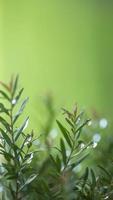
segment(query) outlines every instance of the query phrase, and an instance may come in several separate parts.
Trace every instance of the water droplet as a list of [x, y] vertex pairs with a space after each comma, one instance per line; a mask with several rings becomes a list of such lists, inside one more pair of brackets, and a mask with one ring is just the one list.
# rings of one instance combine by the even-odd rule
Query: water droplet
[[29, 143], [32, 139], [31, 135], [30, 137], [27, 138], [29, 139], [27, 139]]
[[24, 144], [25, 147], [28, 143], [28, 142], [27, 140]]
[[95, 133], [93, 137], [93, 141], [95, 142], [99, 142], [101, 139], [101, 138], [100, 134], [96, 133]]
[[26, 145], [30, 143], [32, 139], [32, 137], [30, 135], [27, 139], [27, 140], [24, 145]]
[[92, 146], [94, 148], [96, 148], [98, 143], [96, 142], [94, 142]]
[[102, 118], [99, 123], [100, 128], [104, 129], [105, 128], [107, 127], [108, 123], [108, 121], [104, 118]]
[[108, 199], [110, 197], [108, 196], [107, 196], [103, 199]]
[[81, 142], [80, 147], [82, 150], [85, 146], [85, 144], [83, 143], [82, 144]]
[[92, 125], [92, 121], [91, 120], [88, 122], [88, 126], [91, 126]]
[[34, 155], [33, 154], [32, 152], [30, 156], [30, 157], [27, 161], [28, 164], [31, 163], [32, 160]]
[[13, 105], [17, 104], [16, 103], [16, 99], [13, 99], [12, 102]]

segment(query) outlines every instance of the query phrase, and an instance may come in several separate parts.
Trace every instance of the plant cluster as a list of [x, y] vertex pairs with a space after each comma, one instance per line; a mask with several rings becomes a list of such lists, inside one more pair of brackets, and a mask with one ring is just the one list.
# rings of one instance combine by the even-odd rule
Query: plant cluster
[[[29, 121], [29, 117], [26, 117], [22, 124], [19, 120], [29, 99], [25, 98], [21, 103], [21, 97], [23, 92], [23, 88], [18, 91], [18, 75], [16, 78], [12, 78], [8, 85], [2, 82], [1, 83], [2, 90], [0, 90], [1, 97], [0, 108], [0, 196], [0, 200], [96, 200], [113, 199], [113, 183], [112, 172], [97, 164], [101, 172], [96, 172], [95, 168], [83, 165], [83, 169], [80, 173], [81, 164], [86, 162], [85, 160], [90, 158], [90, 153], [95, 146], [95, 144], [92, 140], [87, 142], [83, 140], [82, 136], [85, 128], [90, 123], [90, 119], [85, 119], [83, 112], [79, 113], [76, 105], [71, 113], [67, 109], [63, 109], [63, 113], [65, 117], [65, 126], [61, 122], [57, 120], [57, 124], [61, 133], [58, 146], [55, 146], [49, 142], [50, 137], [49, 133], [51, 125], [47, 124], [47, 132], [41, 144], [39, 143], [41, 136], [36, 136], [33, 131], [27, 133], [26, 130]], [[53, 110], [51, 108], [51, 115], [53, 114]], [[50, 122], [51, 124], [52, 118], [49, 119]]]

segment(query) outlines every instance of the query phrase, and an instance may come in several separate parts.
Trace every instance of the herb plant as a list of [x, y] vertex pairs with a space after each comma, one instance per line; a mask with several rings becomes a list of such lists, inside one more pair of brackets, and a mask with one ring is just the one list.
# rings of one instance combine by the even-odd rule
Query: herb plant
[[[21, 103], [22, 92], [23, 94], [23, 88], [18, 91], [18, 75], [16, 78], [12, 78], [8, 85], [2, 82], [0, 87], [4, 88], [0, 90], [1, 99], [0, 106], [0, 190], [0, 200], [72, 200], [96, 200], [113, 199], [112, 184], [113, 186], [112, 172], [97, 164], [100, 170], [100, 173], [91, 167], [82, 164], [87, 159], [95, 144], [93, 141], [84, 141], [82, 136], [86, 126], [88, 129], [88, 125], [91, 119], [85, 119], [83, 111], [80, 114], [76, 105], [72, 112], [71, 112], [63, 108], [63, 113], [65, 117], [65, 122], [64, 124], [57, 120], [57, 124], [61, 133], [59, 141], [59, 145], [55, 146], [49, 142], [50, 137], [49, 132], [51, 128], [52, 118], [54, 113], [50, 104], [49, 105], [51, 115], [48, 121], [46, 132], [44, 136], [37, 136], [32, 129], [30, 133], [25, 132], [29, 121], [28, 115], [22, 123], [20, 123], [20, 118], [29, 99], [25, 98]], [[41, 142], [39, 145], [39, 138], [41, 137], [45, 138]], [[80, 171], [81, 166], [84, 168]]]

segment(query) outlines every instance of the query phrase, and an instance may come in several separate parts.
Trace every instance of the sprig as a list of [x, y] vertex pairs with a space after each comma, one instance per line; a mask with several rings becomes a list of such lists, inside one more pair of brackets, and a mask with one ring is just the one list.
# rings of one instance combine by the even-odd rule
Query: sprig
[[[1, 115], [0, 118], [1, 125], [0, 130], [1, 143], [0, 148], [0, 153], [3, 157], [5, 160], [1, 163], [4, 169], [4, 175], [1, 177], [7, 179], [5, 187], [7, 187], [10, 194], [10, 198], [16, 200], [20, 200], [23, 198], [22, 194], [22, 190], [29, 184], [37, 177], [37, 174], [31, 173], [30, 172], [29, 177], [26, 177], [23, 170], [27, 169], [29, 165], [29, 162], [31, 162], [33, 157], [34, 152], [31, 153], [30, 150], [32, 145], [33, 137], [33, 131], [29, 134], [24, 134], [24, 130], [27, 126], [29, 117], [26, 118], [22, 124], [18, 127], [17, 126], [17, 121], [23, 112], [28, 101], [28, 98], [24, 99], [18, 111], [15, 114], [14, 108], [17, 106], [22, 94], [23, 90], [23, 87], [18, 93], [18, 75], [16, 78], [12, 78], [9, 85], [4, 84], [6, 83], [1, 82], [2, 87], [3, 86], [4, 90], [1, 90], [1, 96], [7, 101], [6, 105], [4, 102], [0, 104], [1, 108], [1, 114], [2, 114], [5, 113], [8, 117], [9, 118], [5, 118]], [[2, 198], [3, 199], [4, 199], [6, 195], [4, 191]]]

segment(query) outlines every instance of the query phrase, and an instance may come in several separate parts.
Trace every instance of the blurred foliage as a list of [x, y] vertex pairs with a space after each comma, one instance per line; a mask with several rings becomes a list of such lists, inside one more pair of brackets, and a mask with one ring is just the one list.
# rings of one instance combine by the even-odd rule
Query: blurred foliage
[[[113, 188], [112, 152], [113, 140], [110, 133], [108, 136], [107, 126], [109, 128], [108, 120], [104, 118], [100, 118], [95, 112], [91, 121], [85, 112], [79, 112], [77, 104], [76, 104], [71, 112], [63, 108], [62, 110], [64, 115], [65, 123], [62, 123], [60, 119], [56, 121], [60, 132], [58, 145], [55, 144], [55, 137], [57, 136], [58, 130], [53, 129], [52, 125], [55, 118], [55, 112], [51, 96], [48, 96], [46, 100], [46, 105], [49, 113], [47, 123], [44, 127], [43, 133], [37, 137], [33, 130], [27, 133], [25, 129], [27, 128], [29, 121], [29, 117], [26, 117], [24, 121], [21, 124], [19, 120], [28, 101], [26, 97], [21, 103], [21, 96], [23, 92], [23, 88], [18, 91], [18, 75], [16, 78], [12, 77], [10, 82], [8, 85], [2, 82], [0, 82], [3, 89], [0, 90], [1, 99], [0, 106], [0, 151], [1, 158], [0, 163], [0, 188], [1, 200], [52, 200], [50, 199], [59, 200], [98, 200], [113, 199]], [[105, 134], [105, 130], [107, 130], [107, 134]]]

